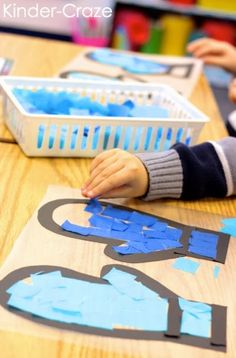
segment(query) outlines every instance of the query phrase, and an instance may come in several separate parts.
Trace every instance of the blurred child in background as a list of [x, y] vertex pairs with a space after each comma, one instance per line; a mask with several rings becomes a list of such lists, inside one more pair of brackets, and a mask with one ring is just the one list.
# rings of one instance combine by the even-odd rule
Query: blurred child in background
[[[236, 48], [230, 44], [226, 42], [214, 40], [212, 39], [205, 38], [194, 41], [187, 46], [187, 51], [191, 53], [196, 57], [203, 60], [204, 63], [208, 65], [212, 65], [221, 67], [228, 71], [234, 73], [236, 78]], [[233, 112], [229, 117], [227, 124], [227, 128], [231, 136], [236, 136], [236, 112]], [[229, 97], [232, 102], [236, 104], [236, 79], [231, 84], [229, 90]]]

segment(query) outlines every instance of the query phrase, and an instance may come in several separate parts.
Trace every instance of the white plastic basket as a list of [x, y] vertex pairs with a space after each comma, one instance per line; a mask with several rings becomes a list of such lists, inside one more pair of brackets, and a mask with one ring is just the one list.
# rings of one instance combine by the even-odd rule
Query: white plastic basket
[[[169, 86], [161, 85], [115, 82], [93, 82], [73, 80], [14, 77], [2, 77], [0, 81], [3, 95], [3, 111], [5, 120], [8, 127], [26, 155], [31, 156], [78, 157], [94, 157], [105, 149], [120, 148], [131, 152], [160, 151], [167, 149], [176, 142], [182, 142], [188, 144], [195, 144], [202, 128], [208, 118], [188, 101]], [[12, 92], [13, 88], [19, 88], [35, 90], [43, 88], [49, 91], [68, 91], [89, 97], [104, 104], [110, 102], [120, 104], [129, 99], [133, 100], [136, 105], [157, 105], [168, 110], [170, 118], [101, 117], [93, 116], [51, 115], [32, 114], [25, 111]]]

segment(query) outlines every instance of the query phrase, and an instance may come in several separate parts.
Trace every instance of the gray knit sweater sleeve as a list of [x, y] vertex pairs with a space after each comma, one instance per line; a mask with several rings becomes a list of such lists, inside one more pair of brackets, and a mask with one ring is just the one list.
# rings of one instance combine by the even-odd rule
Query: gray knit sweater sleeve
[[141, 153], [136, 156], [142, 161], [145, 166], [149, 176], [149, 188], [143, 200], [152, 200], [165, 197], [173, 198], [192, 199], [197, 199], [205, 197], [223, 197], [236, 194], [236, 138], [229, 137], [217, 142], [207, 142], [196, 146], [190, 147], [179, 143], [175, 145], [168, 151], [157, 153]]
[[145, 166], [148, 172], [149, 176], [149, 189], [147, 195], [145, 196], [145, 200], [153, 200], [159, 198], [165, 197], [180, 198], [182, 192], [183, 182], [183, 170], [179, 156], [175, 149], [173, 149], [168, 151], [159, 153], [141, 153], [137, 155], [141, 160]]

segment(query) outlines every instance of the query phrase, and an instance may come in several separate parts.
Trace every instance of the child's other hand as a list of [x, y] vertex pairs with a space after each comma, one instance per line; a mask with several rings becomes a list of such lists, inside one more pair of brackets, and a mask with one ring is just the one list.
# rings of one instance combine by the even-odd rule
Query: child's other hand
[[203, 38], [192, 42], [188, 45], [187, 50], [194, 56], [203, 60], [205, 64], [208, 64], [217, 66], [222, 67], [227, 70], [236, 73], [236, 48], [232, 45], [226, 42], [216, 40], [212, 39]]
[[148, 188], [148, 174], [140, 159], [139, 159], [134, 155], [122, 150], [116, 149], [111, 149], [113, 150], [105, 151], [96, 157], [91, 164], [90, 177], [81, 190], [83, 196], [90, 198], [101, 197], [105, 198], [128, 197], [136, 197], [143, 196], [146, 192]]
[[234, 79], [231, 83], [229, 89], [229, 97], [232, 102], [236, 104], [236, 79]]

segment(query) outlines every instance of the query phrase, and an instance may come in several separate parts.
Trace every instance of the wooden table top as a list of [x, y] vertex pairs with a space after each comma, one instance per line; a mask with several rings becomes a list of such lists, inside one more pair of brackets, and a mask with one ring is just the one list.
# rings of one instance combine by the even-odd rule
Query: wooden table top
[[[0, 171], [1, 175], [0, 196], [1, 200], [0, 215], [1, 230], [0, 245], [0, 266], [11, 250], [15, 240], [43, 197], [49, 185], [61, 185], [79, 188], [87, 178], [91, 159], [65, 159], [27, 158], [17, 145], [0, 143]], [[0, 34], [0, 56], [7, 57], [15, 60], [15, 64], [11, 74], [19, 76], [29, 76], [46, 77], [54, 75], [79, 52], [80, 47], [67, 43], [2, 34]], [[5, 352], [3, 357], [82, 357], [124, 357], [118, 353], [107, 353], [95, 348], [89, 353], [86, 348], [72, 344], [64, 343], [63, 340], [55, 342], [28, 336], [6, 332], [0, 332], [0, 339], [1, 352]], [[204, 128], [199, 141], [220, 139], [227, 135], [226, 131], [210, 89], [205, 79], [201, 77], [191, 98], [192, 101], [212, 119]], [[173, 200], [159, 201], [158, 205], [163, 203], [167, 206], [183, 209], [190, 209], [225, 216], [236, 216], [236, 199], [231, 197], [226, 199], [209, 199], [188, 202]], [[11, 138], [11, 135], [0, 118], [0, 137]], [[139, 202], [138, 207], [142, 210], [146, 205]], [[133, 356], [131, 351], [127, 357]], [[234, 352], [236, 357], [236, 349], [234, 345]], [[164, 354], [160, 357], [169, 356]], [[139, 201], [133, 200], [134, 203]]]

